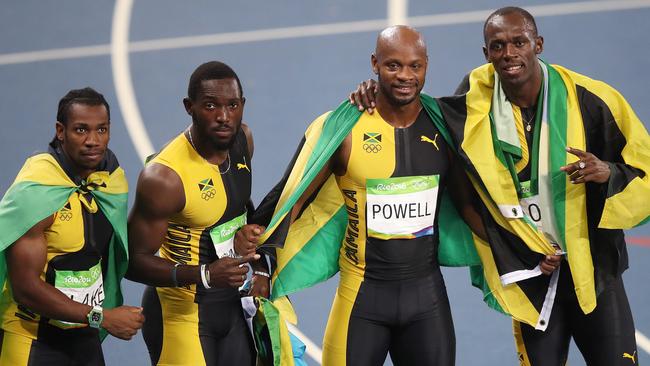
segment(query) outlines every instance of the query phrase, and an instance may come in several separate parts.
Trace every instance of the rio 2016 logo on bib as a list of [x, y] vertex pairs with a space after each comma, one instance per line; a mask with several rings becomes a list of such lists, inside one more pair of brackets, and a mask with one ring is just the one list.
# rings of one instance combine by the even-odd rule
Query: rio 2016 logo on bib
[[401, 177], [383, 179], [368, 179], [366, 183], [367, 195], [367, 226], [368, 236], [380, 239], [408, 239], [433, 234], [433, 224], [435, 216], [438, 192], [439, 175], [423, 176]]
[[243, 214], [229, 221], [215, 227], [209, 232], [218, 258], [229, 257], [237, 257], [234, 247], [234, 238], [237, 231], [247, 223], [247, 214], [245, 211]]

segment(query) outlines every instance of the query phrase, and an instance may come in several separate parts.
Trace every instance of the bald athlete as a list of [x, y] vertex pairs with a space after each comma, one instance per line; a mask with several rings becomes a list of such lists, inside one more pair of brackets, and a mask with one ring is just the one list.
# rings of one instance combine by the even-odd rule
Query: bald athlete
[[[441, 192], [447, 187], [454, 187], [458, 209], [474, 231], [471, 218], [479, 218], [469, 207], [464, 193], [467, 183], [455, 168], [447, 145], [421, 104], [419, 96], [424, 85], [428, 60], [426, 46], [420, 33], [409, 27], [398, 26], [385, 29], [378, 36], [375, 53], [371, 56], [372, 69], [378, 77], [379, 88], [376, 100], [376, 114], [364, 113], [327, 164], [296, 204], [292, 213], [293, 220], [314, 192], [333, 173], [348, 210], [347, 235], [341, 244], [339, 260], [340, 281], [325, 334], [323, 358], [323, 365], [383, 365], [388, 352], [395, 365], [453, 365], [455, 361], [455, 336], [449, 304], [438, 262], [438, 244], [437, 215], [440, 205]], [[390, 207], [408, 207], [408, 212], [390, 214]], [[404, 227], [410, 228], [408, 233], [394, 234]]]

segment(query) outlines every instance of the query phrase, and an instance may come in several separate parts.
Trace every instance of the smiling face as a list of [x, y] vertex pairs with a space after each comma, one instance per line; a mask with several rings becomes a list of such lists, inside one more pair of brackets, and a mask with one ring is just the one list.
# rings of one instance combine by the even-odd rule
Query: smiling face
[[503, 15], [497, 15], [490, 19], [486, 25], [484, 33], [485, 43], [483, 51], [486, 58], [494, 67], [505, 86], [517, 88], [531, 82], [535, 82], [540, 76], [540, 68], [537, 56], [543, 51], [543, 38], [538, 36], [533, 26], [519, 12], [511, 12]]
[[402, 106], [412, 103], [417, 98], [425, 83], [427, 64], [426, 48], [420, 34], [408, 27], [391, 27], [381, 33], [377, 41], [376, 49], [371, 59], [373, 71], [378, 75], [379, 91], [391, 105]]
[[202, 140], [211, 142], [215, 150], [224, 151], [231, 147], [240, 128], [242, 119], [245, 100], [241, 95], [238, 84], [235, 78], [203, 80], [194, 100], [185, 97], [184, 102], [187, 113], [191, 116], [197, 132]]
[[66, 123], [56, 122], [56, 138], [61, 143], [61, 147], [64, 153], [69, 160], [76, 168], [81, 177], [85, 178], [90, 174], [97, 169], [105, 154], [110, 137], [110, 123], [107, 110], [104, 105], [88, 105], [77, 103], [72, 103], [67, 112], [67, 119]]

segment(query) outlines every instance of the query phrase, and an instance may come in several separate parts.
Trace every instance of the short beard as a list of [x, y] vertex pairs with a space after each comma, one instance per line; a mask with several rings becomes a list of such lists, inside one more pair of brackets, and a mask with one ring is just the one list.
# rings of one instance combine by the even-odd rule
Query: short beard
[[417, 99], [419, 95], [419, 90], [412, 98], [406, 99], [400, 99], [396, 98], [390, 91], [390, 85], [386, 86], [381, 83], [381, 79], [378, 75], [378, 82], [380, 89], [382, 93], [391, 105], [395, 106], [399, 106], [399, 107], [408, 105]]
[[235, 130], [231, 138], [227, 142], [223, 142], [216, 140], [209, 139], [211, 140], [209, 140], [212, 145], [216, 150], [221, 151], [225, 151], [230, 150], [235, 143], [237, 136], [240, 131], [241, 127], [241, 122], [238, 127]]

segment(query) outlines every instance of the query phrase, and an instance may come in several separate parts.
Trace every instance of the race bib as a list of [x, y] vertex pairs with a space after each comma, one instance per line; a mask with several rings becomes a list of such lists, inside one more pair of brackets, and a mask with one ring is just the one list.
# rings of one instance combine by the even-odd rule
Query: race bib
[[539, 195], [532, 193], [530, 185], [530, 181], [520, 182], [521, 188], [521, 195], [520, 204], [525, 213], [535, 224], [541, 231], [542, 228], [542, 214], [539, 202]]
[[554, 238], [552, 234], [548, 233], [544, 228], [542, 217], [544, 213], [543, 211], [543, 206], [540, 204], [539, 195], [532, 192], [530, 185], [530, 181], [520, 182], [521, 188], [521, 195], [520, 204], [525, 214], [545, 236], [552, 244], [557, 245], [558, 241]]
[[[104, 299], [104, 294], [101, 261], [94, 266], [87, 270], [76, 271], [66, 270], [55, 270], [55, 279], [54, 284], [56, 288], [72, 300], [76, 302], [92, 306], [102, 306]], [[51, 324], [64, 329], [72, 328], [85, 327], [86, 324], [75, 323], [57, 320], [50, 320]]]
[[226, 257], [230, 257], [234, 258], [239, 256], [235, 253], [234, 244], [234, 238], [237, 231], [247, 223], [247, 214], [245, 211], [243, 214], [227, 222], [215, 227], [209, 232], [218, 258]]
[[367, 211], [366, 215], [368, 236], [380, 239], [409, 239], [433, 234], [433, 225], [435, 216], [438, 192], [439, 175], [425, 176], [399, 177], [383, 179], [368, 179], [366, 183], [367, 195]]

